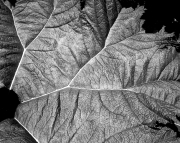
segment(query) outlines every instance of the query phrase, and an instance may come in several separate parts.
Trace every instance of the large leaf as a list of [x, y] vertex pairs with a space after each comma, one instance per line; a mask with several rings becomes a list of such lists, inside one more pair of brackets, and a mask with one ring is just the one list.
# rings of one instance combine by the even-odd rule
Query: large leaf
[[[13, 90], [18, 94], [22, 102], [18, 108], [16, 114], [15, 119], [19, 121], [39, 143], [65, 143], [67, 142], [86, 143], [180, 143], [179, 135], [180, 121], [179, 123], [180, 107], [180, 82], [180, 56], [172, 42], [173, 34], [165, 32], [164, 28], [157, 33], [146, 33], [142, 28], [143, 20], [140, 19], [144, 12], [144, 7], [121, 9], [120, 3], [116, 0], [86, 0], [84, 9], [80, 0], [53, 0], [39, 1], [33, 0], [29, 2], [24, 0], [17, 2], [15, 7], [10, 7], [20, 43], [24, 48], [24, 52], [10, 87]], [[174, 45], [178, 45], [177, 41], [173, 41]]]

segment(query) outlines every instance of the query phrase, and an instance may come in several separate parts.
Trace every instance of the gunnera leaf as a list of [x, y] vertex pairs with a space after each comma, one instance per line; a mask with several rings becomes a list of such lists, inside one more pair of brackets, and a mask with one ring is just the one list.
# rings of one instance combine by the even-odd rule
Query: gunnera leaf
[[155, 33], [146, 33], [142, 26], [144, 22], [141, 16], [145, 13], [145, 9], [142, 5], [135, 8], [122, 8], [121, 3], [117, 0], [86, 0], [84, 6], [80, 0], [47, 0], [39, 1], [33, 0], [31, 1], [18, 1], [15, 5], [15, 7], [9, 8], [19, 41], [24, 50], [9, 89], [15, 91], [21, 102], [16, 111], [15, 118], [31, 135], [34, 139], [40, 143], [130, 143], [176, 143], [180, 142], [179, 136], [180, 90], [180, 55], [177, 51], [178, 41], [173, 38], [175, 34], [166, 32], [164, 27], [159, 31]]

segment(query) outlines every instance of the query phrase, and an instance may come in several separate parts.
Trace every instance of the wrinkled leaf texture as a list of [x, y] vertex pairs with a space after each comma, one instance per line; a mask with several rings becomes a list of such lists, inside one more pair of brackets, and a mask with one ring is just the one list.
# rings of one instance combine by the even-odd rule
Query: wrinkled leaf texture
[[144, 12], [144, 7], [130, 8], [122, 8], [118, 0], [87, 0], [82, 10], [80, 0], [18, 0], [14, 8], [0, 2], [1, 8], [0, 42], [1, 46], [0, 57], [1, 61], [0, 66], [0, 73], [1, 82], [17, 93], [22, 103], [17, 109], [15, 118], [34, 138], [38, 143], [138, 143], [176, 143], [180, 142], [173, 130], [166, 128], [159, 130], [155, 130], [149, 127], [155, 121], [166, 123], [168, 119], [172, 119], [178, 127], [180, 124], [176, 117], [180, 112], [180, 84], [178, 81], [180, 78], [180, 55], [173, 46], [169, 45], [164, 49], [163, 41], [173, 36], [173, 33], [166, 33], [163, 27], [158, 33], [145, 33], [142, 27], [143, 21], [141, 18]]

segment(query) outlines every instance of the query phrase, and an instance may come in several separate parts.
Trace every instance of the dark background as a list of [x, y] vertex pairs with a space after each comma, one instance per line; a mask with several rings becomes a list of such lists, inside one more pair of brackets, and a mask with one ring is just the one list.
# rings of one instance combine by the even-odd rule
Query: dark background
[[142, 27], [144, 28], [147, 33], [155, 33], [161, 30], [162, 27], [165, 26], [165, 30], [168, 32], [174, 32], [177, 40], [178, 36], [179, 38], [180, 28], [180, 5], [178, 2], [179, 0], [138, 0], [119, 0], [121, 3], [123, 7], [131, 7], [136, 8], [138, 5], [142, 6], [143, 5], [147, 9], [142, 17], [142, 19], [145, 19], [145, 22]]

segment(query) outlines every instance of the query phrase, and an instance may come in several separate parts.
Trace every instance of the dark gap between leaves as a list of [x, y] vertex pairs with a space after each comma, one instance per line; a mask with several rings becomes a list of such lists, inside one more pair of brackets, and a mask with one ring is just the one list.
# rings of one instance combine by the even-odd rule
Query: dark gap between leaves
[[13, 91], [6, 88], [7, 87], [3, 87], [1, 88], [0, 89], [0, 122], [8, 118], [14, 118], [15, 112], [17, 108], [17, 107], [20, 103], [18, 95]]
[[81, 11], [83, 8], [84, 10], [86, 0], [80, 0]]
[[[156, 120], [153, 120], [153, 121], [149, 123], [145, 123], [144, 125], [146, 125], [150, 128], [154, 130], [157, 130], [158, 131], [165, 127], [170, 129], [174, 131], [176, 134], [176, 138], [180, 138], [180, 127], [178, 125], [174, 124], [174, 121], [173, 120], [169, 118], [165, 118], [168, 122], [166, 123], [162, 123]], [[180, 122], [180, 116], [176, 115], [177, 120], [179, 120]]]
[[4, 2], [8, 1], [11, 5], [11, 6], [15, 7], [15, 5], [17, 1], [18, 0], [3, 0], [3, 2]]

